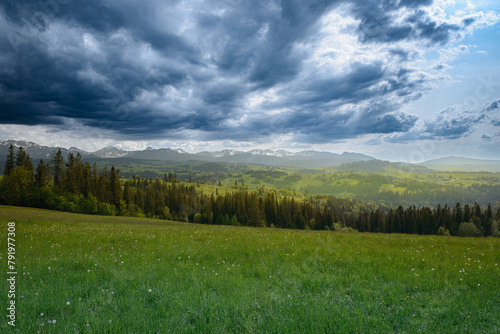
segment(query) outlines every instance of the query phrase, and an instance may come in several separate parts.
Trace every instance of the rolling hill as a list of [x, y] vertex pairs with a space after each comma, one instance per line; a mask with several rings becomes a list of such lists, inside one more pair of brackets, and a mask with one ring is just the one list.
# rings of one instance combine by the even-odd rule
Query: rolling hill
[[427, 161], [419, 164], [431, 169], [439, 171], [457, 171], [478, 172], [482, 171], [495, 173], [500, 171], [500, 160], [487, 160], [457, 157], [449, 156], [451, 157], [446, 157]]

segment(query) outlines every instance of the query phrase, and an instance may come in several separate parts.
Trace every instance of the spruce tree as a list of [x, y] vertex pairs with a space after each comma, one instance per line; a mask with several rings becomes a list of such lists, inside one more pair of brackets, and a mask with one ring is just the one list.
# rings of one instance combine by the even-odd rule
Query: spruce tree
[[64, 189], [65, 183], [65, 177], [66, 175], [64, 159], [63, 159], [61, 150], [59, 149], [57, 153], [52, 157], [51, 163], [52, 173], [54, 177], [54, 186], [55, 190], [60, 192]]
[[122, 197], [122, 190], [119, 177], [119, 170], [115, 169], [115, 168], [116, 167], [112, 166], [109, 176], [109, 192], [111, 196], [111, 203], [115, 205], [118, 209], [120, 206], [120, 201]]
[[23, 147], [19, 147], [16, 156], [15, 166], [18, 167], [20, 167], [25, 166], [27, 157], [27, 155]]
[[43, 159], [41, 159], [36, 169], [35, 182], [35, 183], [38, 188], [42, 188], [48, 186], [50, 182], [50, 178], [51, 176], [49, 168], [49, 166], [44, 163]]
[[14, 147], [12, 144], [9, 147], [9, 152], [7, 156], [7, 159], [5, 163], [4, 174], [5, 175], [7, 176], [11, 174], [11, 173], [15, 167]]

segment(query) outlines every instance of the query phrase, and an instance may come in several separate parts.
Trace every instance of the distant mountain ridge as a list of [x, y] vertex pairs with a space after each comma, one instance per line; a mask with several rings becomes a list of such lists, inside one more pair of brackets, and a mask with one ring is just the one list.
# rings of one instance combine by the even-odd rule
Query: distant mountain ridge
[[[149, 160], [183, 162], [191, 161], [238, 164], [249, 164], [295, 168], [323, 168], [344, 166], [342, 170], [361, 170], [368, 171], [383, 170], [388, 162], [381, 162], [373, 157], [362, 154], [350, 152], [345, 152], [341, 154], [308, 150], [297, 152], [292, 152], [284, 150], [256, 149], [247, 152], [229, 149], [218, 151], [205, 151], [193, 154], [178, 148], [153, 148], [149, 147], [143, 150], [129, 151], [110, 146], [101, 149], [94, 152], [88, 152], [75, 147], [67, 148], [42, 146], [30, 141], [2, 140], [0, 144], [0, 168], [3, 168], [10, 144], [16, 147], [22, 146], [31, 157], [36, 165], [40, 159], [49, 162], [53, 154], [60, 149], [65, 158], [71, 151], [75, 154], [80, 153], [83, 159], [104, 159], [127, 158], [142, 160]], [[430, 169], [441, 171], [477, 171], [500, 172], [500, 160], [485, 160], [455, 157], [445, 157], [424, 162], [415, 165], [425, 166]], [[405, 164], [399, 166], [393, 165], [397, 169], [406, 169]]]
[[117, 158], [126, 156], [130, 153], [128, 151], [122, 150], [115, 147], [109, 146], [104, 148], [92, 153], [92, 154], [102, 158]]
[[39, 145], [33, 142], [9, 140], [0, 141], [0, 162], [5, 160], [10, 145], [17, 147], [23, 146], [34, 161], [42, 159], [46, 161], [50, 160], [51, 156], [60, 149], [65, 157], [70, 151], [75, 154], [80, 153], [83, 158], [99, 158], [103, 159], [124, 158], [129, 158], [145, 160], [173, 161], [180, 162], [193, 161], [244, 164], [252, 164], [298, 168], [322, 168], [339, 166], [343, 164], [359, 161], [366, 161], [373, 160], [373, 157], [362, 154], [345, 152], [341, 154], [308, 150], [299, 152], [291, 152], [284, 150], [269, 150], [255, 149], [247, 152], [228, 149], [210, 152], [206, 151], [192, 154], [181, 149], [169, 148], [153, 148], [149, 147], [143, 150], [129, 151], [110, 146], [101, 149], [94, 152], [89, 152], [73, 147], [69, 149], [57, 147], [51, 147]]
[[80, 153], [84, 158], [91, 157], [97, 157], [96, 155], [74, 147], [68, 149], [60, 147], [53, 147], [43, 146], [30, 141], [1, 140], [0, 143], [0, 161], [5, 161], [6, 155], [8, 154], [8, 150], [11, 144], [15, 147], [23, 147], [33, 160], [38, 160], [43, 159], [47, 162], [51, 159], [52, 155], [60, 149], [65, 158], [71, 151], [75, 154]]

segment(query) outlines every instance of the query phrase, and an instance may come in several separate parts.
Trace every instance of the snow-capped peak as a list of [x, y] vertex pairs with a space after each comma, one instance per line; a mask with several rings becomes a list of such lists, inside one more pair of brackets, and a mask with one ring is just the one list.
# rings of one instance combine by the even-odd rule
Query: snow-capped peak
[[179, 148], [169, 148], [169, 150], [170, 150], [177, 153], [182, 154], [187, 154], [187, 152]]
[[233, 156], [240, 152], [230, 149], [224, 149], [226, 150], [212, 152], [206, 151], [201, 152], [197, 153], [198, 155], [206, 157], [219, 158], [229, 156]]
[[129, 152], [117, 148], [115, 147], [109, 146], [95, 152], [92, 153], [102, 158], [117, 158], [122, 157], [128, 155]]
[[0, 141], [0, 144], [5, 145], [12, 145], [15, 147], [22, 147], [24, 148], [41, 146], [33, 142], [27, 141], [6, 140], [1, 140], [3, 141]]

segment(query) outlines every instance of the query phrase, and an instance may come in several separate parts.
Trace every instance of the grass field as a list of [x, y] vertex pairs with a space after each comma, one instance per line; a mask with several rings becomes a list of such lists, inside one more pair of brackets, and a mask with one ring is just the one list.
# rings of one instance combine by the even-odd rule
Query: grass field
[[[0, 289], [2, 316], [0, 332], [12, 333], [319, 333], [500, 333], [500, 238], [466, 238], [348, 233], [210, 226], [147, 219], [89, 216], [41, 210], [0, 206], [0, 267], [2, 274]], [[15, 330], [7, 325], [7, 224], [10, 220], [16, 222], [16, 305], [17, 315]]]

